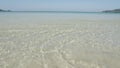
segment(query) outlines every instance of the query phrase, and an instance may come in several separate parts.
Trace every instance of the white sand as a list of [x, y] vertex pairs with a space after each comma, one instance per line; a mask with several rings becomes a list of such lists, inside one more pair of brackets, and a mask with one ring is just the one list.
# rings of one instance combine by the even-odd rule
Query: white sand
[[9, 26], [1, 26], [0, 29], [0, 68], [120, 68], [120, 24], [104, 23], [84, 23], [86, 24], [80, 23], [82, 24], [58, 24], [60, 25], [55, 24], [31, 25], [26, 26], [26, 25], [19, 26], [15, 25]]

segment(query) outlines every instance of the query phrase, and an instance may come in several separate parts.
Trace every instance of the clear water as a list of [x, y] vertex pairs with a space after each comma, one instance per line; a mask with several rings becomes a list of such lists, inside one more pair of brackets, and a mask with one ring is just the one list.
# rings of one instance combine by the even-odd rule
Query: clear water
[[120, 14], [110, 13], [75, 13], [71, 12], [65, 13], [58, 12], [29, 12], [3, 12], [5, 13], [0, 13], [0, 68], [120, 68]]
[[73, 13], [72, 12], [66, 13], [62, 12], [60, 13], [61, 12], [56, 13], [52, 12], [1, 12], [0, 15], [0, 24], [26, 24], [24, 23], [31, 24], [39, 24], [43, 23], [41, 24], [50, 23], [81, 23], [85, 22], [84, 23], [89, 22], [93, 22], [108, 23], [112, 23], [110, 22], [119, 23], [120, 21], [120, 14], [118, 13], [107, 13], [93, 12], [89, 12]]

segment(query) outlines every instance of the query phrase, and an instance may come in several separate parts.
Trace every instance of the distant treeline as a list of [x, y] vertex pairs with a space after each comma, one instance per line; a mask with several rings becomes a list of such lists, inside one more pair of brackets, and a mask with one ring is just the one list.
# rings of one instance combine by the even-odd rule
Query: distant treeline
[[[101, 12], [110, 13], [120, 13], [120, 9], [115, 9], [113, 10], [105, 10]], [[48, 11], [51, 12], [81, 12], [79, 11]], [[0, 9], [0, 12], [11, 12], [11, 10], [6, 10]], [[43, 12], [49, 12], [47, 11], [40, 11]], [[30, 11], [25, 11], [28, 12], [32, 12]], [[19, 10], [18, 12], [20, 12]], [[24, 12], [23, 10], [22, 12]], [[34, 12], [35, 12], [35, 11], [34, 10]], [[37, 11], [36, 10], [36, 12], [37, 12]]]
[[6, 10], [0, 9], [0, 12], [10, 12], [12, 10]]
[[112, 13], [120, 13], [120, 9], [115, 9], [113, 10], [107, 10], [101, 12]]

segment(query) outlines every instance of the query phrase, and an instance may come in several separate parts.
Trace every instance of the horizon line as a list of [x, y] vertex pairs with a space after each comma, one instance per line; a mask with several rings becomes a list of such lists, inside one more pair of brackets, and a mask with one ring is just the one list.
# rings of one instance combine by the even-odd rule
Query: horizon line
[[10, 10], [10, 12], [50, 12], [63, 13], [72, 13], [70, 12], [75, 13], [88, 12], [103, 12], [101, 11], [75, 11], [63, 10], [59, 10], [61, 11], [57, 10], [31, 10], [27, 11], [25, 10], [21, 10], [17, 11], [19, 10], [15, 11]]

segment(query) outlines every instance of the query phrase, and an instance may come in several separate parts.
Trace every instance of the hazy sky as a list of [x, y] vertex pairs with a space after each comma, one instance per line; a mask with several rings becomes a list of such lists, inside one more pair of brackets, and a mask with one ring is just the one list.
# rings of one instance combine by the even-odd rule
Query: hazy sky
[[0, 9], [5, 9], [16, 10], [20, 11], [18, 10], [23, 10], [27, 11], [30, 10], [35, 11], [33, 10], [43, 11], [49, 10], [53, 11], [51, 10], [64, 11], [62, 10], [66, 11], [70, 11], [68, 10], [73, 11], [99, 11], [107, 9], [113, 9], [120, 8], [120, 0], [0, 0]]

